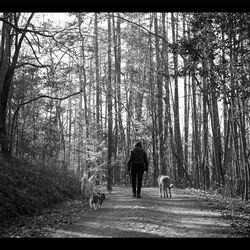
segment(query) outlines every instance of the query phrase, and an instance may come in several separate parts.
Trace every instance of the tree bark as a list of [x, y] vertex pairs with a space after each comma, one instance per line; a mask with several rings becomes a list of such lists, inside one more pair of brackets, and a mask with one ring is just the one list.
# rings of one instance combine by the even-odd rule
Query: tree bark
[[112, 129], [113, 123], [112, 118], [113, 120], [112, 111], [112, 85], [111, 64], [111, 24], [110, 15], [108, 18], [108, 77], [107, 96], [108, 116], [108, 148], [107, 167], [107, 188], [109, 191], [112, 185], [112, 140], [113, 142], [112, 133]]
[[97, 133], [97, 137], [99, 137], [101, 133], [100, 122], [100, 91], [99, 74], [99, 50], [98, 33], [98, 13], [95, 13], [95, 24], [94, 28], [95, 36], [95, 69], [96, 87], [96, 115]]
[[162, 72], [160, 58], [160, 49], [159, 45], [158, 28], [158, 22], [157, 13], [155, 13], [154, 16], [154, 28], [156, 36], [155, 38], [156, 54], [156, 65], [157, 93], [157, 109], [158, 109], [157, 113], [158, 123], [157, 121], [158, 127], [158, 132], [159, 152], [159, 173], [165, 175], [166, 173], [166, 165], [164, 161], [164, 150], [163, 137], [164, 133], [163, 128], [163, 105], [162, 101], [163, 95], [162, 91], [163, 93], [162, 87], [163, 89], [162, 82]]
[[[30, 23], [33, 17], [34, 13], [31, 13], [26, 22], [25, 27], [19, 39], [17, 35], [15, 35], [14, 30], [11, 26], [12, 22], [17, 22], [19, 18], [17, 13], [3, 13], [3, 20], [7, 21], [9, 24], [3, 22], [2, 29], [1, 45], [0, 58], [0, 149], [3, 154], [11, 155], [9, 148], [9, 141], [7, 137], [6, 128], [6, 124], [7, 106], [9, 95], [10, 85], [11, 85], [20, 51], [23, 40], [26, 34], [26, 30]], [[11, 50], [14, 50], [12, 58], [11, 57]], [[15, 46], [13, 49], [13, 43]]]
[[178, 19], [176, 22], [175, 18], [174, 13], [171, 13], [172, 34], [173, 44], [173, 51], [174, 71], [174, 82], [175, 86], [174, 97], [174, 134], [176, 146], [176, 153], [175, 157], [177, 157], [178, 176], [180, 183], [185, 181], [184, 177], [183, 156], [183, 151], [182, 147], [180, 130], [179, 115], [179, 104], [178, 83], [178, 65], [177, 48], [176, 37], [178, 37]]

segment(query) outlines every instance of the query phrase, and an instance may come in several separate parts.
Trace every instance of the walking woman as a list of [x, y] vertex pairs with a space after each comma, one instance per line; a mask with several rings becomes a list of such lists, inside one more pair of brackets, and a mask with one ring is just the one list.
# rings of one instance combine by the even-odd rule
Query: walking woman
[[130, 158], [128, 162], [128, 172], [131, 173], [132, 179], [132, 186], [133, 196], [137, 198], [141, 198], [141, 192], [142, 180], [144, 171], [148, 172], [148, 162], [146, 153], [142, 147], [142, 146], [141, 142], [137, 142], [135, 145], [135, 148], [131, 151]]

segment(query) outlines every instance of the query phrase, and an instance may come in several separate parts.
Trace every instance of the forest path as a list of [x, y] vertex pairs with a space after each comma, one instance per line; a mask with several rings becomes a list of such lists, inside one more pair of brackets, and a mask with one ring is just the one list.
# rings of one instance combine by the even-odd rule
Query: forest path
[[158, 192], [158, 188], [142, 188], [142, 199], [137, 199], [131, 196], [132, 192], [131, 187], [113, 187], [112, 193], [107, 195], [102, 207], [96, 210], [91, 209], [80, 211], [71, 225], [63, 225], [50, 235], [50, 237], [208, 237], [210, 238], [241, 237], [230, 225], [230, 221], [222, 217], [220, 211], [210, 207], [208, 202], [195, 201], [195, 197], [191, 193], [187, 194], [182, 190], [172, 189], [172, 198], [159, 198]]

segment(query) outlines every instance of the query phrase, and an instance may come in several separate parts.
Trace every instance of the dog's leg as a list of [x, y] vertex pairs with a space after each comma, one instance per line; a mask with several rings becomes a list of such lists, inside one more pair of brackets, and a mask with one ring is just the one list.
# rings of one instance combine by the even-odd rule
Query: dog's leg
[[92, 203], [90, 198], [89, 202], [90, 208], [93, 209]]
[[158, 177], [158, 183], [159, 193], [159, 197], [161, 197], [161, 190], [160, 177]]
[[163, 185], [159, 184], [159, 195], [161, 199], [162, 197], [162, 186]]
[[171, 187], [169, 187], [170, 199], [171, 197]]

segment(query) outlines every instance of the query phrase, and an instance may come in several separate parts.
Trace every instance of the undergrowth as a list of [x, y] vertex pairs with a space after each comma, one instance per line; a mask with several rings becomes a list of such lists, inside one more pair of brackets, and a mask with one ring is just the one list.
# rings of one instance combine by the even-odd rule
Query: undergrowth
[[79, 198], [80, 194], [80, 183], [75, 173], [66, 169], [60, 169], [53, 166], [35, 165], [13, 157], [9, 158], [0, 156], [0, 224], [9, 219], [23, 215], [30, 215], [40, 211], [45, 208], [63, 201], [71, 199]]
[[220, 210], [223, 217], [226, 218], [231, 219], [231, 226], [235, 228], [238, 232], [240, 232], [246, 236], [246, 237], [250, 237], [250, 201], [242, 201], [241, 197], [232, 197], [218, 193], [217, 191], [211, 190], [205, 191], [197, 189], [185, 189], [186, 192], [195, 194], [196, 196], [196, 200], [199, 201], [203, 201], [208, 202], [209, 206], [214, 208]]

